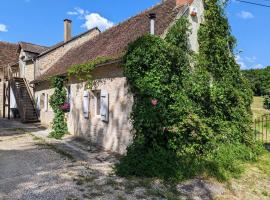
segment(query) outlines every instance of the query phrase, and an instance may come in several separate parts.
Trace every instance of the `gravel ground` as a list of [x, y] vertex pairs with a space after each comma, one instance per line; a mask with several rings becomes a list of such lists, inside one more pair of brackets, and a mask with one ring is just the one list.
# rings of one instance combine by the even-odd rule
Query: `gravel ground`
[[68, 159], [49, 149], [38, 146], [30, 135], [24, 134], [17, 131], [9, 131], [1, 131], [0, 142], [0, 199], [8, 199], [12, 200], [17, 199], [38, 199], [42, 200], [49, 199], [66, 199], [68, 196], [73, 195], [80, 197], [81, 195], [77, 185], [73, 181], [72, 177], [67, 175], [69, 171], [74, 171], [79, 170], [77, 166], [72, 164]]
[[73, 200], [82, 199], [105, 200], [119, 200], [154, 199], [158, 200], [167, 199], [171, 200], [184, 199], [213, 199], [215, 196], [224, 192], [224, 188], [221, 184], [213, 183], [198, 179], [191, 180], [177, 185], [165, 184], [158, 180], [142, 178], [122, 178], [114, 175], [112, 168], [113, 164], [118, 161], [116, 156], [108, 152], [101, 151], [91, 146], [85, 142], [74, 140], [70, 138], [60, 141], [45, 138], [48, 131], [31, 125], [21, 125], [17, 122], [8, 122], [0, 120], [0, 200], [14, 200], [18, 199], [27, 200]]

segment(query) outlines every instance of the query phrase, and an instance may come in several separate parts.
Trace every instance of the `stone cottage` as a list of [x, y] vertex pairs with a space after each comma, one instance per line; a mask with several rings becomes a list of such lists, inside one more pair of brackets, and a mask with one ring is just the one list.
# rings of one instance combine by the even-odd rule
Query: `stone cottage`
[[[35, 76], [27, 78], [31, 81], [35, 103], [41, 123], [47, 126], [50, 126], [54, 116], [53, 111], [49, 104], [49, 99], [55, 90], [50, 85], [50, 78], [57, 75], [66, 76], [68, 71], [73, 65], [86, 63], [99, 57], [109, 57], [114, 59], [96, 66], [92, 73], [93, 80], [93, 88], [87, 88], [85, 82], [80, 81], [73, 76], [66, 85], [68, 95], [67, 100], [70, 104], [70, 112], [66, 114], [69, 132], [73, 135], [86, 138], [95, 144], [107, 150], [123, 153], [132, 140], [131, 125], [129, 117], [132, 109], [133, 99], [133, 95], [130, 93], [126, 77], [124, 77], [121, 59], [127, 49], [128, 44], [134, 41], [139, 37], [149, 33], [164, 37], [171, 26], [181, 17], [187, 16], [191, 25], [191, 34], [189, 39], [190, 49], [194, 51], [198, 51], [197, 33], [199, 26], [203, 19], [203, 10], [204, 6], [202, 0], [164, 0], [159, 4], [101, 33], [97, 27], [75, 37], [71, 37], [71, 20], [64, 20], [64, 41], [48, 49], [44, 47], [44, 51], [35, 56], [33, 60], [33, 70], [30, 72]], [[20, 57], [21, 55], [23, 58], [22, 49], [27, 49], [21, 45]]]

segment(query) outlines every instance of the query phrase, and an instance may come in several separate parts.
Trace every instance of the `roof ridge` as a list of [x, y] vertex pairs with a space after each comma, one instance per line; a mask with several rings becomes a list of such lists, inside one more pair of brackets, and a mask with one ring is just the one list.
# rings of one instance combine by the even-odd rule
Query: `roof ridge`
[[10, 45], [18, 45], [18, 43], [14, 43], [6, 41], [1, 41], [0, 39], [0, 43], [2, 43]]
[[[143, 15], [143, 14], [148, 12], [153, 9], [159, 7], [157, 6], [161, 6], [161, 5], [166, 3], [166, 1], [162, 2], [160, 2], [155, 5], [151, 6], [151, 7], [144, 10], [132, 16], [131, 16], [115, 25], [109, 28], [102, 32], [103, 33], [104, 33], [113, 29], [123, 24], [128, 22], [134, 18], [138, 16]], [[98, 36], [97, 34], [96, 38]]]
[[94, 27], [86, 31], [74, 36], [69, 40], [65, 42], [63, 41], [61, 41], [49, 47], [47, 47], [48, 49], [41, 53], [38, 57], [43, 57], [41, 56], [45, 55], [50, 52], [70, 42], [87, 34], [93, 31], [94, 30], [98, 30], [100, 32], [99, 28], [98, 27]]
[[30, 44], [28, 45], [33, 45], [41, 47], [50, 48], [47, 46], [41, 45], [28, 42], [22, 41], [20, 41], [19, 44], [21, 43]]

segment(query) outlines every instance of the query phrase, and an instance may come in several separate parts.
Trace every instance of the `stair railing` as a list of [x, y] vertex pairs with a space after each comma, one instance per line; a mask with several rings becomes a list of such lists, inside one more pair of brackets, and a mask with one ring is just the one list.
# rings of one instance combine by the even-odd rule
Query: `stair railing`
[[[24, 121], [26, 117], [26, 110], [24, 105], [22, 105], [22, 103], [21, 98], [19, 93], [18, 95], [18, 89], [17, 91], [16, 83], [13, 76], [14, 74], [11, 66], [8, 66], [8, 78], [10, 86], [11, 87], [16, 100], [17, 105], [22, 121]], [[16, 75], [15, 76], [16, 78]]]
[[26, 79], [24, 77], [23, 79], [25, 84], [30, 98], [31, 100], [31, 102], [34, 108], [37, 119], [38, 119], [38, 116], [36, 106], [35, 100], [33, 96], [31, 91], [30, 90], [30, 86]]

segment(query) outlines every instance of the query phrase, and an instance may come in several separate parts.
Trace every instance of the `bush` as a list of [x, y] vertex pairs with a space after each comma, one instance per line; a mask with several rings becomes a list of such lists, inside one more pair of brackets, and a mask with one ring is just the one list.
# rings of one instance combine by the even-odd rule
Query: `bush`
[[266, 95], [264, 98], [264, 108], [266, 109], [270, 109], [270, 95]]
[[244, 162], [251, 162], [256, 161], [257, 156], [263, 151], [262, 145], [258, 144], [253, 148], [247, 146], [243, 144], [237, 143], [220, 144], [219, 147], [212, 152], [206, 155], [196, 156], [193, 154], [184, 154], [179, 156], [173, 151], [158, 147], [153, 148], [146, 151], [144, 146], [141, 144], [135, 143], [128, 148], [128, 156], [125, 156], [120, 159], [120, 163], [116, 165], [116, 170], [119, 176], [125, 176], [152, 177], [157, 177], [165, 180], [174, 181], [180, 181], [197, 176], [202, 176], [200, 175], [215, 177], [222, 182], [233, 177], [237, 179], [243, 170], [243, 166]]
[[255, 96], [263, 96], [269, 94], [270, 86], [270, 66], [267, 67], [263, 69], [257, 69], [243, 70], [242, 72], [244, 76], [248, 79], [250, 85], [251, 85], [253, 92]]

